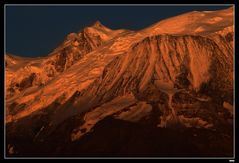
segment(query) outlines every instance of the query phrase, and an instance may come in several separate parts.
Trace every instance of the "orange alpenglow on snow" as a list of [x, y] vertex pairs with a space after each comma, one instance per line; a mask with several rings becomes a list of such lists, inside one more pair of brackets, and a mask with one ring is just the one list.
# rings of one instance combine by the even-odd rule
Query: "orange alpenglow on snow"
[[[6, 71], [6, 127], [7, 143], [9, 147], [7, 156], [91, 156], [95, 155], [102, 156], [139, 156], [141, 151], [135, 147], [141, 146], [140, 142], [148, 142], [144, 138], [152, 139], [156, 145], [151, 148], [145, 144], [145, 156], [223, 156], [228, 157], [232, 156], [233, 98], [233, 60], [234, 36], [233, 7], [227, 9], [214, 11], [194, 11], [163, 20], [139, 31], [134, 31], [123, 29], [112, 30], [106, 27], [98, 21], [91, 26], [86, 27], [78, 33], [71, 33], [67, 36], [62, 44], [45, 57], [32, 58], [20, 57], [10, 54], [5, 55]], [[185, 138], [185, 147], [176, 145]], [[27, 141], [32, 142], [24, 145], [15, 140]], [[134, 136], [133, 131], [144, 134], [144, 136]], [[105, 143], [105, 152], [101, 140], [109, 139]], [[169, 146], [175, 147], [175, 151], [170, 153]], [[164, 143], [162, 138], [168, 138], [169, 140]], [[115, 153], [110, 153], [110, 149], [115, 149]], [[116, 132], [115, 127], [119, 129], [120, 133]], [[200, 144], [203, 139], [205, 144]], [[175, 143], [170, 145], [171, 140]], [[132, 145], [134, 139], [136, 144]], [[48, 143], [50, 147], [46, 149]], [[159, 136], [156, 140], [155, 135]]]

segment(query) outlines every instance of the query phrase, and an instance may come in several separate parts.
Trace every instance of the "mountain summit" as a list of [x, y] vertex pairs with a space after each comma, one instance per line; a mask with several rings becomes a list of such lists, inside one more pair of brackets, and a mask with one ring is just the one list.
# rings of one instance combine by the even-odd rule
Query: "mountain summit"
[[233, 72], [234, 27], [233, 18], [233, 10], [230, 8], [225, 10], [192, 12], [187, 13], [163, 20], [139, 31], [132, 31], [123, 29], [111, 30], [103, 25], [98, 21], [76, 33], [70, 33], [61, 44], [48, 57], [38, 58], [23, 58], [12, 55], [6, 55], [6, 128], [8, 156], [155, 156], [177, 156], [211, 156], [232, 157], [233, 150]]
[[93, 23], [92, 27], [100, 28], [104, 28], [105, 26], [98, 20], [94, 23]]

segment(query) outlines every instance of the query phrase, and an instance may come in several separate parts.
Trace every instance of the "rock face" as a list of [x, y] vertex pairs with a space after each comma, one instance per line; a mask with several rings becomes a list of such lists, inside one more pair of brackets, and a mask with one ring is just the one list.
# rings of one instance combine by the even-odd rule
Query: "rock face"
[[[233, 60], [234, 39], [233, 22], [233, 8], [224, 10], [209, 12], [192, 12], [164, 20], [140, 31], [112, 30], [97, 22], [93, 25], [85, 28], [78, 33], [72, 33], [67, 36], [64, 42], [49, 55], [42, 58], [23, 58], [11, 55], [6, 55], [6, 114], [8, 156], [125, 156], [233, 156], [233, 83], [234, 79]], [[183, 148], [176, 145], [184, 140], [187, 147]], [[137, 138], [132, 131], [143, 134]], [[122, 135], [116, 131], [113, 127], [119, 127]], [[174, 24], [177, 19], [181, 20], [179, 24]], [[102, 141], [103, 137], [108, 137], [107, 141]], [[171, 152], [168, 146], [172, 147], [175, 151]], [[101, 148], [105, 151], [97, 151], [96, 148]], [[160, 139], [171, 139], [164, 142]], [[50, 143], [50, 148], [45, 150]], [[171, 140], [176, 144], [170, 144]], [[118, 140], [115, 135], [120, 136]], [[150, 145], [144, 147], [145, 143]], [[146, 141], [145, 138], [153, 141]], [[187, 31], [187, 26], [191, 27]]]

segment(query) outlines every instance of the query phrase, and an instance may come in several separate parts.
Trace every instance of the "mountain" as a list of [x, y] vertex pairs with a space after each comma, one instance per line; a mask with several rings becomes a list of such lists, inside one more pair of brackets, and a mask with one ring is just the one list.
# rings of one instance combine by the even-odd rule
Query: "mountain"
[[194, 11], [163, 20], [144, 29], [137, 31], [132, 31], [123, 29], [113, 30], [106, 27], [98, 21], [91, 26], [84, 28], [80, 32], [69, 34], [60, 46], [46, 57], [38, 58], [23, 58], [9, 54], [5, 55], [6, 102], [7, 156], [159, 156], [232, 156], [233, 150], [233, 83], [234, 79], [233, 60], [234, 38], [233, 7], [224, 10], [212, 11]]
[[148, 32], [152, 33], [152, 35], [165, 33], [170, 34], [190, 34], [207, 35], [218, 32], [226, 28], [230, 28], [230, 30], [232, 33], [233, 28], [231, 28], [233, 25], [233, 7], [230, 7], [230, 8], [222, 10], [212, 11], [194, 11], [180, 15], [158, 22], [147, 28], [142, 30], [144, 32]]
[[[36, 58], [17, 58], [24, 63], [15, 64], [11, 63], [10, 58], [14, 59], [17, 57], [8, 55], [6, 57], [6, 61], [9, 73], [15, 74], [11, 76], [7, 75], [7, 97], [12, 97], [17, 94], [21, 92], [26, 90], [27, 88], [36, 86], [38, 87], [44, 85], [51, 80], [56, 76], [63, 72], [70, 67], [79, 60], [86, 54], [101, 46], [104, 43], [126, 31], [123, 30], [111, 30], [102, 25], [100, 22], [97, 22], [90, 27], [86, 27], [78, 33], [73, 33], [69, 34], [61, 45], [53, 51], [50, 55], [46, 57]], [[25, 60], [29, 60], [29, 62], [25, 62]]]

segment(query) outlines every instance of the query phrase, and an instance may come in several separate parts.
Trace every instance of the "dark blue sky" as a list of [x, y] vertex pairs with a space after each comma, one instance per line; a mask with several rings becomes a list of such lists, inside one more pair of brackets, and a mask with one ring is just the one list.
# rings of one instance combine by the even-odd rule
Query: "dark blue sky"
[[228, 6], [6, 6], [6, 51], [13, 54], [21, 56], [29, 56], [33, 57], [40, 56], [45, 56], [58, 46], [70, 32], [76, 32], [80, 30], [84, 27], [94, 23], [97, 19], [104, 25], [110, 28], [115, 29], [122, 28], [134, 30], [138, 30], [146, 27], [163, 19], [193, 10], [214, 10], [228, 8]]

